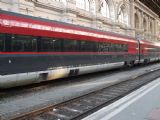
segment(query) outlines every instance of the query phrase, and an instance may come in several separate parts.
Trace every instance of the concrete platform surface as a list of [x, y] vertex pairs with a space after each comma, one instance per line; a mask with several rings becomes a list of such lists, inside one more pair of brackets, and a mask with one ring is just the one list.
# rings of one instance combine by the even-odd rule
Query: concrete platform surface
[[154, 81], [150, 83], [131, 93], [115, 102], [103, 108], [89, 116], [83, 119], [84, 120], [160, 120], [160, 78], [159, 78]]

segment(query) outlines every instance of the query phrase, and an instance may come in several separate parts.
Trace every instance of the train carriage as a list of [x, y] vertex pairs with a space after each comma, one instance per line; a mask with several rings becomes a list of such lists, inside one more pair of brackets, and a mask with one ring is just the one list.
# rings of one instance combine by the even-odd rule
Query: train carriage
[[104, 70], [110, 69], [132, 63], [132, 64], [139, 63], [140, 58], [139, 51], [139, 41], [133, 38], [112, 33], [80, 26], [39, 18], [24, 15], [0, 10], [0, 88], [4, 87], [4, 88], [39, 82], [47, 80], [52, 80], [65, 77], [72, 76], [94, 72]]
[[159, 60], [160, 52], [160, 44], [155, 42], [154, 44], [154, 42], [150, 42], [146, 40], [140, 40], [140, 60], [141, 58], [140, 62], [148, 63], [151, 62], [158, 60]]

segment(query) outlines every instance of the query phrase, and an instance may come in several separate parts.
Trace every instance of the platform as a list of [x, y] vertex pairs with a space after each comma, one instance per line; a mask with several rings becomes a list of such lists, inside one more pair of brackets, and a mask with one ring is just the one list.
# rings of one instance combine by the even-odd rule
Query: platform
[[89, 116], [83, 119], [84, 120], [160, 120], [160, 78], [159, 78], [154, 81], [150, 83], [131, 93], [115, 102], [103, 108]]

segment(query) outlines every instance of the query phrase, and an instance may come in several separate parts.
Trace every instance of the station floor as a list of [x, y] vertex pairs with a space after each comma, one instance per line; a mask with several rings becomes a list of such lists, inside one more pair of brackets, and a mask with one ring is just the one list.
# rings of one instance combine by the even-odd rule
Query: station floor
[[103, 108], [89, 116], [83, 119], [84, 120], [160, 120], [160, 78], [159, 78], [154, 81], [150, 83], [131, 93], [115, 102], [110, 105]]

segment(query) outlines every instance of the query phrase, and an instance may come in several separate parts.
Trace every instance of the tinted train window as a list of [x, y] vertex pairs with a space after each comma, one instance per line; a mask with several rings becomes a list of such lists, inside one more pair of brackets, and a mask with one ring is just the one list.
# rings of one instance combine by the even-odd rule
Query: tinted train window
[[98, 51], [98, 43], [89, 41], [81, 41], [80, 44], [80, 51], [85, 52], [91, 52]]
[[5, 38], [5, 34], [0, 34], [0, 51], [4, 51], [4, 46]]
[[45, 37], [41, 37], [39, 43], [40, 41], [40, 47], [41, 45], [40, 51], [46, 52], [44, 51], [50, 52], [57, 51], [61, 51], [61, 41], [62, 40], [53, 38]]
[[79, 49], [79, 45], [78, 44], [79, 42], [75, 40], [63, 40], [63, 51], [64, 51], [68, 52], [66, 51], [72, 52], [80, 50]]
[[120, 44], [115, 44], [115, 46], [113, 47], [115, 47], [114, 51], [117, 52], [122, 52], [122, 50], [120, 48]]
[[119, 44], [118, 49], [120, 51], [124, 52], [124, 49], [123, 46], [124, 48], [123, 44]]
[[128, 45], [123, 45], [123, 50], [124, 52], [128, 52]]
[[62, 50], [62, 41], [64, 40], [60, 39], [52, 39], [52, 40], [54, 44], [54, 51], [59, 52], [63, 51]]
[[36, 43], [37, 39], [36, 41], [36, 37], [29, 36], [19, 35], [12, 35], [11, 38], [11, 50], [17, 52], [21, 52], [19, 51], [24, 52], [22, 51], [27, 52], [32, 51], [36, 51], [36, 45], [37, 47]]
[[23, 52], [35, 51], [50, 52], [54, 51], [61, 52], [59, 51], [68, 52], [72, 52], [76, 51], [83, 52], [127, 52], [128, 50], [128, 45], [124, 44], [119, 44], [102, 42], [86, 41], [75, 40], [61, 39], [46, 37], [42, 37], [38, 36], [36, 37], [32, 36], [20, 35], [4, 34], [0, 34], [0, 51], [6, 51]]
[[108, 52], [110, 47], [110, 43], [99, 43], [99, 52]]
[[115, 52], [115, 48], [114, 44], [111, 43], [109, 50], [109, 52]]
[[37, 38], [35, 37], [29, 37], [28, 35], [28, 41], [26, 37], [26, 40], [24, 42], [24, 51], [37, 51]]
[[53, 51], [54, 49], [54, 45], [52, 39], [53, 38], [42, 37], [41, 40], [41, 51]]
[[99, 43], [99, 52], [127, 52], [128, 50], [128, 46], [124, 44], [120, 44], [110, 43]]
[[18, 38], [19, 37], [17, 37], [13, 35], [11, 38], [11, 47], [12, 51], [23, 51], [23, 40]]
[[122, 52], [122, 49], [119, 48], [120, 45], [118, 44], [112, 44], [112, 52]]

